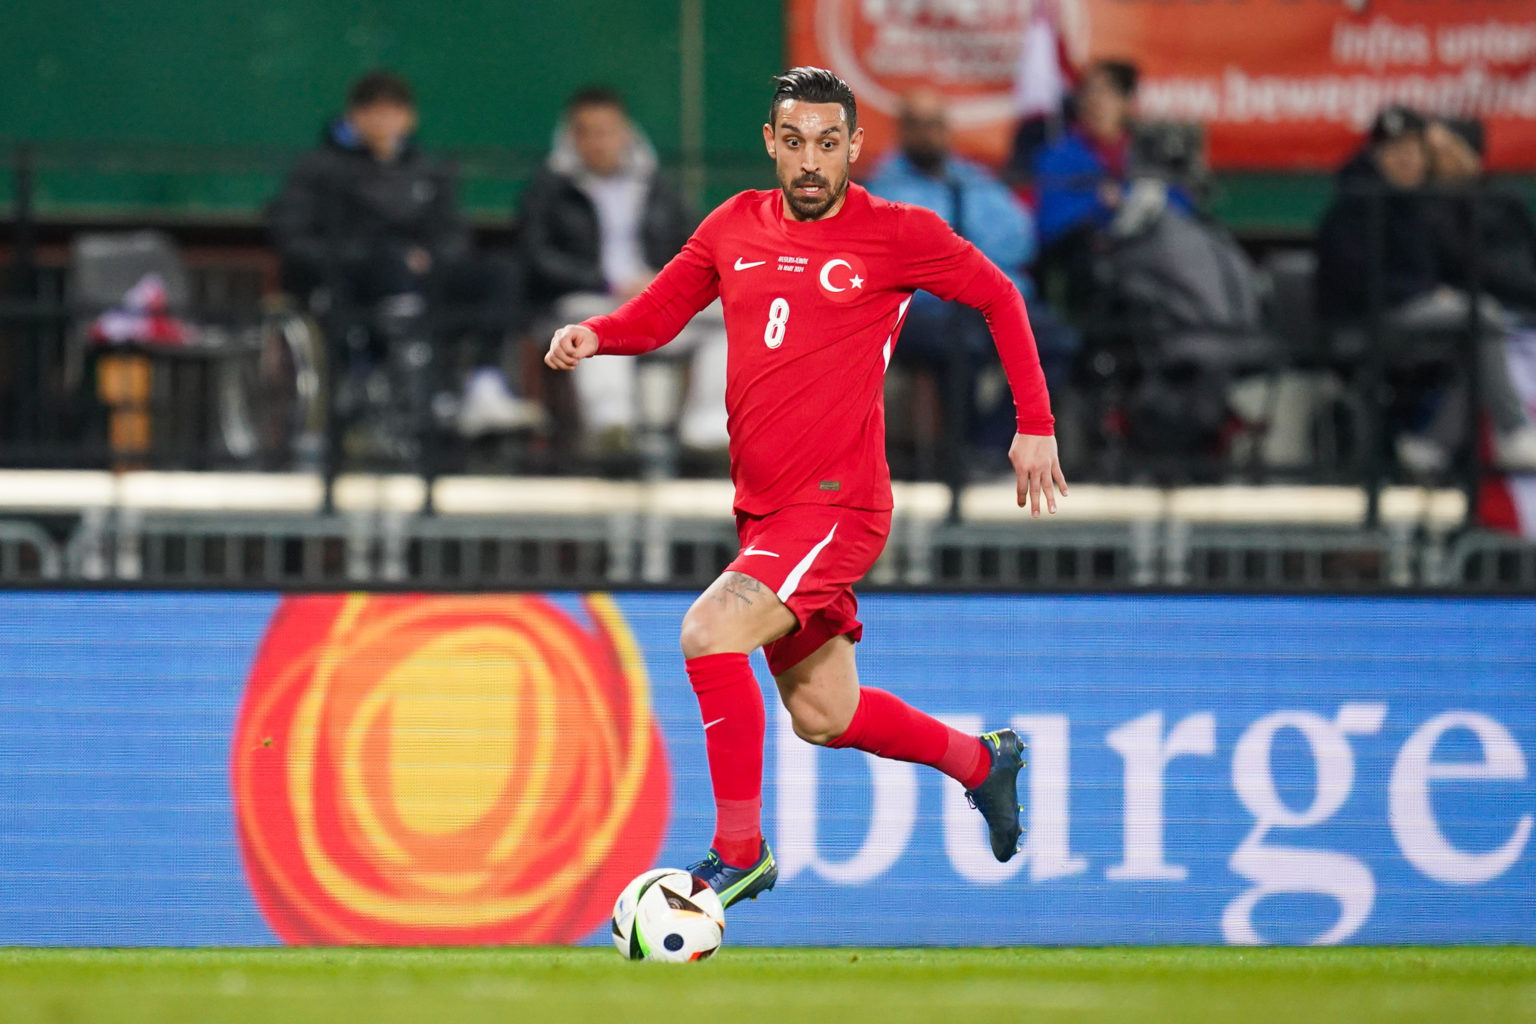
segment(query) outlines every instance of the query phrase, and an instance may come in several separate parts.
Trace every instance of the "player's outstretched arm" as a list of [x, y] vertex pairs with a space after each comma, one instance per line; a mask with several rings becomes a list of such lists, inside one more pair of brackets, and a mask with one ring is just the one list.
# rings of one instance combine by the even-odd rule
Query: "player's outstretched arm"
[[567, 325], [558, 329], [554, 334], [544, 361], [550, 368], [560, 370], [570, 370], [582, 359], [595, 355], [599, 348], [599, 339], [595, 332], [589, 328], [581, 325]]
[[1040, 517], [1042, 494], [1049, 513], [1055, 514], [1057, 510], [1056, 499], [1057, 491], [1064, 497], [1068, 492], [1068, 486], [1059, 461], [1057, 445], [1054, 435], [1037, 435], [1017, 433], [1010, 447], [1009, 458], [1017, 476], [1017, 500], [1019, 507], [1024, 508], [1027, 502], [1034, 518]]

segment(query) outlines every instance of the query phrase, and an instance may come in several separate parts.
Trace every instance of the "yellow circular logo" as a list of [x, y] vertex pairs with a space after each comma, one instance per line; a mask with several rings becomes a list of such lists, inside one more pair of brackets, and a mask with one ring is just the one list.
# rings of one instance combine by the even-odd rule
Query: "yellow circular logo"
[[421, 944], [570, 942], [604, 921], [614, 892], [653, 862], [667, 825], [668, 776], [663, 743], [653, 720], [643, 665], [621, 614], [606, 595], [584, 600], [589, 626], [537, 595], [316, 595], [283, 599], [255, 660], [235, 731], [232, 778], [242, 850], [256, 898], [273, 930], [289, 943]]

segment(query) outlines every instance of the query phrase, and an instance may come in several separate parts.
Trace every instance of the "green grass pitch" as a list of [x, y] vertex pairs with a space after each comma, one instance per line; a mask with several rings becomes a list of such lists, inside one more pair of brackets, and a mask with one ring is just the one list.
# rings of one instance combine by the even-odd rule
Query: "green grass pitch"
[[1536, 1022], [1536, 948], [1157, 949], [761, 950], [728, 947], [711, 962], [678, 966], [624, 962], [611, 949], [213, 950], [0, 950], [0, 1021], [10, 1024], [87, 1022], [277, 1024], [315, 1021], [388, 1022], [613, 1022], [617, 1024], [807, 1020], [832, 1024], [1036, 1020], [1149, 1024], [1174, 1021], [1309, 1024], [1320, 1022]]

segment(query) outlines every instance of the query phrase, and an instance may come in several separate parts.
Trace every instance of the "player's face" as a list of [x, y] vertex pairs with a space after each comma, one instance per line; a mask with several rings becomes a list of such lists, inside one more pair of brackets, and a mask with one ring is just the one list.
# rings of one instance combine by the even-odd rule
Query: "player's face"
[[1084, 131], [1093, 138], [1112, 143], [1124, 132], [1132, 111], [1132, 100], [1120, 92], [1110, 75], [1102, 71], [1093, 71], [1084, 79], [1077, 96], [1079, 121]]
[[1426, 131], [1425, 139], [1429, 160], [1430, 177], [1440, 182], [1454, 183], [1467, 181], [1478, 177], [1482, 172], [1481, 159], [1475, 150], [1459, 135], [1440, 122], [1432, 122]]
[[416, 129], [417, 115], [413, 108], [388, 101], [381, 101], [348, 110], [347, 118], [364, 144], [378, 160], [385, 161], [393, 159], [406, 139]]
[[851, 163], [857, 160], [863, 141], [863, 128], [850, 132], [842, 105], [837, 103], [806, 103], [789, 99], [778, 106], [775, 125], [764, 125], [764, 140], [769, 155], [775, 160], [777, 175], [787, 210], [794, 219], [805, 221], [816, 220], [838, 212], [845, 198]]
[[919, 92], [906, 99], [899, 119], [901, 148], [910, 161], [925, 173], [936, 175], [941, 171], [949, 150], [949, 127], [943, 98], [935, 92]]
[[568, 122], [573, 144], [584, 166], [591, 172], [600, 176], [612, 175], [621, 169], [633, 140], [629, 119], [620, 108], [606, 104], [592, 104], [570, 111]]
[[1376, 162], [1383, 176], [1394, 186], [1400, 189], [1415, 189], [1424, 184], [1428, 169], [1428, 161], [1424, 140], [1421, 135], [1412, 133], [1380, 143], [1375, 147]]

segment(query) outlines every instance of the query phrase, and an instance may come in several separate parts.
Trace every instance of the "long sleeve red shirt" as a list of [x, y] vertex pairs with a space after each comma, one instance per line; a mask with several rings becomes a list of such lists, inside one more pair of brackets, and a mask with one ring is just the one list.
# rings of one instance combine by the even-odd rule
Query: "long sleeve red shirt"
[[912, 294], [917, 288], [974, 307], [985, 315], [1015, 399], [1019, 433], [1047, 435], [1054, 431], [1048, 395], [1022, 297], [1006, 275], [930, 210], [880, 199], [851, 183], [842, 209], [823, 220], [800, 222], [784, 216], [779, 190], [742, 192], [715, 209], [646, 290], [611, 314], [585, 322], [600, 338], [599, 354], [641, 354], [669, 342], [696, 313], [720, 296], [728, 338], [727, 405], [736, 510], [760, 516], [792, 504], [819, 503], [882, 511], [893, 506], [886, 453], [882, 381]]

